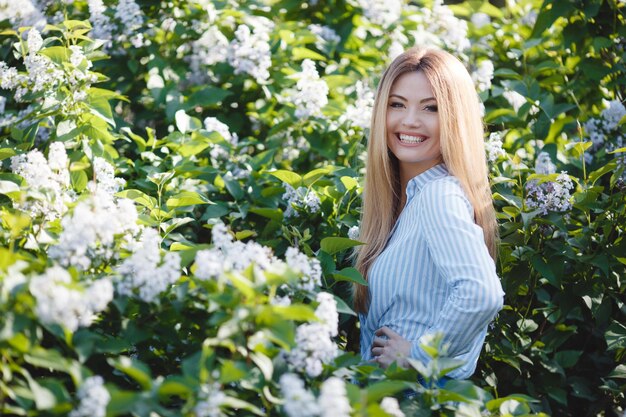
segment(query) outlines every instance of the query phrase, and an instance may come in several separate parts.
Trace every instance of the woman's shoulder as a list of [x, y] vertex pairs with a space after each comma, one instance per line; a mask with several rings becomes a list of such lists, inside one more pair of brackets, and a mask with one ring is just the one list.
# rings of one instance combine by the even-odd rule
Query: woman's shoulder
[[464, 203], [461, 205], [466, 207], [469, 213], [473, 213], [473, 209], [469, 200], [458, 178], [449, 174], [433, 180], [424, 186], [422, 190], [422, 201], [425, 208], [440, 212], [459, 206], [458, 203]]

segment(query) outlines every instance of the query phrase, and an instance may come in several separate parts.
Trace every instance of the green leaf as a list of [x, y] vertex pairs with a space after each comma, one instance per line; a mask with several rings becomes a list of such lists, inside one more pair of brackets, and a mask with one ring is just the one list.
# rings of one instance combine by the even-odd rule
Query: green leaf
[[367, 387], [366, 390], [367, 398], [368, 402], [379, 402], [383, 398], [388, 396], [392, 396], [396, 393], [408, 388], [409, 386], [406, 382], [400, 381], [388, 380], [386, 381], [376, 382]]
[[53, 46], [51, 47], [45, 48], [39, 51], [38, 53], [45, 56], [49, 57], [53, 62], [61, 66], [63, 62], [69, 61], [69, 57], [70, 55], [67, 48], [60, 46]]
[[143, 192], [139, 190], [135, 189], [128, 189], [116, 193], [116, 197], [126, 198], [130, 199], [141, 205], [150, 209], [156, 208], [158, 203], [156, 198], [149, 196]]
[[283, 220], [283, 213], [281, 209], [277, 208], [267, 208], [257, 207], [253, 207], [248, 210], [251, 212], [270, 219], [275, 220], [279, 222]]
[[303, 180], [301, 176], [293, 172], [284, 170], [279, 170], [270, 172], [269, 173], [283, 182], [288, 184], [295, 188], [297, 188], [302, 185]]
[[607, 345], [607, 350], [613, 350], [626, 348], [626, 326], [614, 320], [605, 333], [605, 338]]
[[119, 356], [121, 357], [107, 359], [109, 364], [120, 371], [126, 374], [134, 380], [145, 390], [150, 390], [152, 386], [152, 378], [150, 370], [148, 366], [138, 360], [123, 356]]
[[337, 281], [347, 281], [367, 286], [369, 284], [365, 280], [360, 272], [356, 268], [348, 267], [332, 274], [333, 278]]
[[306, 48], [300, 47], [295, 47], [292, 51], [291, 57], [295, 60], [299, 60], [310, 59], [320, 61], [326, 61], [326, 57], [316, 52]]
[[256, 365], [261, 371], [263, 375], [267, 381], [271, 381], [273, 373], [273, 363], [271, 359], [267, 356], [261, 353], [257, 352], [250, 353], [250, 357]]
[[71, 183], [73, 188], [76, 192], [80, 193], [86, 189], [88, 182], [88, 178], [86, 173], [82, 170], [78, 171], [71, 171], [70, 174]]
[[220, 374], [219, 382], [226, 384], [240, 380], [244, 378], [247, 373], [244, 366], [238, 363], [231, 360], [224, 360], [221, 367]]
[[542, 259], [540, 255], [532, 255], [531, 262], [536, 271], [540, 273], [540, 275], [548, 280], [548, 282], [557, 288], [561, 288], [561, 278], [555, 275], [555, 274], [547, 263]]
[[202, 107], [207, 107], [215, 105], [220, 103], [226, 98], [233, 94], [230, 91], [214, 87], [205, 87], [200, 90], [196, 91], [190, 95], [185, 104], [185, 109], [187, 110], [192, 109], [199, 106]]
[[311, 171], [304, 175], [303, 180], [305, 186], [308, 187], [324, 176], [333, 171], [333, 167], [326, 167], [322, 168], [319, 168]]
[[14, 182], [10, 181], [8, 181], [0, 180], [0, 194], [4, 194], [7, 195], [14, 193], [19, 193], [20, 189], [19, 185]]
[[177, 207], [183, 207], [188, 206], [208, 204], [212, 204], [212, 202], [206, 197], [198, 193], [191, 191], [184, 191], [171, 197], [167, 200], [166, 205], [169, 209]]
[[16, 153], [14, 149], [8, 148], [0, 148], [0, 161], [16, 155]]
[[341, 237], [327, 237], [322, 239], [320, 243], [321, 250], [322, 250], [330, 255], [333, 255], [341, 251], [357, 246], [364, 244], [358, 241], [347, 238]]
[[345, 186], [347, 191], [350, 191], [358, 187], [358, 182], [355, 178], [347, 176], [341, 176], [340, 180], [344, 186]]

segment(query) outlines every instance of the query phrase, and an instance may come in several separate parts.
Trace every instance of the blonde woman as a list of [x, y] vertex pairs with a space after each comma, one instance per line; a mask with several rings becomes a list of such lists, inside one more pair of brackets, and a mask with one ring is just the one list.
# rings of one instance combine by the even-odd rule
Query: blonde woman
[[355, 304], [361, 324], [361, 352], [364, 360], [372, 360], [385, 367], [396, 361], [405, 367], [407, 356], [427, 363], [429, 359], [418, 342], [423, 335], [442, 333], [450, 356], [464, 360], [465, 364], [449, 373], [450, 378], [467, 378], [474, 372], [489, 323], [503, 306], [503, 292], [495, 268], [497, 226], [488, 179], [480, 104], [471, 77], [461, 62], [447, 52], [431, 48], [412, 48], [396, 58], [383, 75], [376, 93], [368, 149], [360, 239], [366, 243], [357, 254], [357, 266], [368, 282], [368, 287], [358, 285], [355, 289]]

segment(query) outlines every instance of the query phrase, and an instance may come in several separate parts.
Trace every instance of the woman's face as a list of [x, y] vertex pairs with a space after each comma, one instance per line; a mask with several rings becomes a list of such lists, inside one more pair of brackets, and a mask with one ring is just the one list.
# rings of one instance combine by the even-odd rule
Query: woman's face
[[411, 178], [423, 172], [441, 162], [439, 115], [437, 111], [437, 103], [432, 92], [430, 84], [423, 71], [416, 71], [406, 73], [397, 78], [393, 84], [389, 96], [386, 120], [387, 136], [387, 146], [398, 160], [402, 176]]

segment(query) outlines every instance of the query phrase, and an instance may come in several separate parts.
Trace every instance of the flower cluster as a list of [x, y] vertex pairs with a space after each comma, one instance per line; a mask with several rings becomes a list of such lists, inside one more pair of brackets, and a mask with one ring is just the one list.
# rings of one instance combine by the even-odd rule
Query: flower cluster
[[[271, 249], [252, 241], [245, 243], [238, 241], [234, 241], [226, 226], [222, 223], [217, 223], [212, 227], [213, 248], [204, 250], [197, 252], [195, 259], [195, 277], [202, 279], [214, 279], [219, 277], [223, 273], [229, 271], [242, 271], [249, 267], [251, 264], [260, 271], [264, 271], [270, 268], [272, 264], [278, 262]], [[263, 275], [259, 273], [259, 278]]]
[[393, 417], [405, 417], [405, 414], [401, 410], [398, 402], [396, 398], [392, 397], [384, 397], [381, 402], [380, 406], [383, 411], [389, 415]]
[[298, 217], [299, 211], [303, 211], [307, 213], [315, 213], [319, 211], [321, 202], [319, 198], [315, 192], [304, 187], [294, 188], [291, 185], [284, 183], [286, 191], [281, 197], [286, 201], [287, 208], [284, 214], [285, 218], [294, 217]]
[[106, 408], [111, 398], [110, 394], [104, 386], [104, 381], [102, 377], [98, 376], [92, 376], [85, 380], [78, 391], [78, 396], [80, 403], [78, 407], [70, 412], [69, 417], [104, 417], [106, 414]]
[[397, 22], [400, 19], [404, 2], [401, 0], [358, 0], [358, 4], [363, 10], [364, 15], [373, 23], [386, 28]]
[[140, 8], [134, 0], [119, 0], [115, 10], [115, 17], [120, 23], [120, 28], [123, 30], [117, 42], [122, 42], [127, 39], [128, 39], [135, 48], [141, 47], [144, 43], [143, 34], [138, 31], [143, 26], [144, 18], [143, 14]]
[[73, 283], [69, 272], [57, 265], [46, 270], [44, 274], [32, 278], [29, 285], [29, 290], [36, 300], [36, 314], [43, 323], [58, 324], [73, 332], [80, 326], [90, 326], [94, 319], [96, 314], [104, 310], [113, 298], [113, 285], [108, 279], [104, 278], [95, 281], [84, 288], [78, 284]]
[[104, 41], [105, 49], [109, 49], [112, 44], [112, 34], [115, 28], [109, 16], [105, 14], [106, 8], [102, 0], [88, 0], [89, 14], [89, 19], [93, 29], [91, 35], [93, 37]]
[[340, 43], [341, 39], [338, 35], [335, 30], [327, 26], [323, 26], [318, 24], [311, 24], [307, 27], [311, 32], [317, 36], [316, 46], [320, 49], [323, 49], [326, 44], [335, 44]]
[[[550, 181], [540, 182], [536, 180], [527, 181], [526, 188], [527, 193], [525, 203], [529, 208], [539, 210], [540, 213], [544, 215], [551, 211], [561, 212], [569, 210], [572, 206], [570, 200], [571, 197], [570, 192], [574, 187], [571, 179], [564, 170], [557, 177], [555, 181]], [[537, 174], [548, 175], [556, 173], [556, 168], [550, 159], [547, 153], [541, 152], [537, 158], [536, 162], [535, 171]]]
[[365, 84], [361, 81], [357, 81], [355, 88], [357, 95], [356, 101], [348, 106], [345, 113], [341, 118], [341, 121], [345, 121], [353, 126], [357, 126], [363, 129], [366, 129], [370, 127], [371, 118], [374, 102], [374, 92]]
[[431, 9], [427, 8], [422, 8], [420, 14], [416, 17], [418, 24], [417, 30], [413, 33], [416, 43], [425, 45], [431, 44], [451, 50], [458, 57], [463, 58], [465, 52], [471, 47], [470, 42], [467, 36], [468, 30], [467, 21], [457, 18], [449, 7], [443, 4], [443, 0], [435, 0]]
[[180, 255], [175, 252], [168, 252], [161, 258], [160, 236], [155, 229], [144, 228], [141, 233], [141, 238], [131, 256], [127, 257], [115, 271], [120, 274], [121, 278], [117, 285], [117, 290], [121, 295], [132, 296], [136, 291], [139, 298], [146, 302], [154, 302], [160, 293], [164, 291], [171, 285], [177, 281], [180, 276]]
[[219, 383], [213, 383], [211, 384], [204, 384], [201, 388], [199, 395], [199, 400], [194, 409], [195, 417], [221, 417], [225, 415], [220, 408], [225, 402], [226, 396], [220, 388]]
[[[92, 36], [105, 42], [105, 50], [110, 49], [114, 41], [119, 44], [129, 40], [134, 47], [138, 48], [146, 44], [142, 33], [140, 32], [145, 20], [143, 13], [135, 0], [120, 0], [114, 8], [114, 10], [109, 11], [102, 0], [88, 0], [89, 12], [89, 19], [93, 27]], [[122, 47], [112, 52], [124, 54], [125, 50]], [[112, 14], [116, 22], [110, 17], [109, 13]]]
[[68, 158], [63, 143], [59, 142], [54, 142], [50, 144], [47, 161], [40, 151], [35, 149], [25, 154], [17, 155], [11, 158], [11, 168], [14, 173], [23, 177], [28, 186], [25, 198], [15, 203], [15, 207], [28, 213], [34, 218], [42, 217], [45, 221], [61, 217], [67, 210], [66, 204], [74, 200], [75, 196], [70, 187], [70, 177], [68, 167]]
[[89, 190], [93, 192], [99, 191], [112, 196], [117, 192], [123, 188], [125, 184], [125, 180], [114, 175], [114, 167], [104, 159], [96, 156], [93, 161], [93, 173], [95, 180], [90, 181], [88, 185]]
[[[231, 134], [228, 126], [220, 121], [214, 117], [206, 117], [203, 122], [205, 130], [212, 132], [216, 132], [220, 134], [222, 138], [229, 142], [231, 146], [236, 146], [238, 142], [238, 138], [237, 134]], [[212, 148], [210, 152], [211, 157], [215, 159], [222, 159], [224, 160], [229, 159], [230, 154], [224, 147], [217, 145]]]
[[287, 373], [282, 375], [279, 382], [281, 390], [285, 399], [284, 409], [288, 417], [349, 417], [352, 410], [347, 395], [345, 383], [342, 379], [336, 377], [332, 377], [323, 382], [320, 390], [320, 394], [317, 400], [312, 392], [305, 387], [304, 382], [296, 375], [291, 373]]
[[320, 78], [313, 61], [309, 59], [305, 59], [302, 63], [302, 72], [297, 74], [298, 79], [296, 87], [296, 91], [292, 93], [290, 98], [293, 105], [296, 107], [295, 116], [299, 118], [308, 118], [314, 116], [320, 116], [322, 108], [328, 103], [328, 95], [329, 89], [327, 83]]
[[101, 190], [97, 190], [85, 199], [79, 202], [70, 216], [66, 215], [62, 221], [63, 230], [56, 245], [52, 246], [49, 250], [50, 258], [55, 259], [64, 266], [73, 266], [81, 270], [88, 270], [110, 262], [120, 256], [116, 247], [116, 237], [125, 240], [136, 234], [138, 230], [137, 221], [137, 211], [133, 202], [127, 199], [116, 199], [111, 195]]
[[[626, 133], [620, 127], [619, 123], [622, 118], [626, 116], [626, 108], [618, 99], [608, 102], [607, 107], [603, 110], [598, 118], [591, 118], [584, 124], [584, 128], [592, 143], [589, 156], [586, 161], [590, 162], [591, 158], [601, 150], [610, 151], [626, 146]], [[618, 164], [626, 167], [626, 156], [618, 157]]]
[[0, 21], [8, 20], [13, 27], [27, 26], [34, 26], [39, 28], [44, 27], [46, 23], [46, 19], [34, 2], [30, 0], [22, 0], [18, 2], [13, 0], [0, 0]]
[[34, 94], [42, 103], [42, 109], [49, 112], [58, 107], [65, 116], [85, 112], [83, 102], [87, 96], [86, 92], [97, 79], [97, 75], [89, 71], [92, 63], [85, 57], [81, 46], [75, 45], [69, 48], [71, 52], [69, 59], [70, 64], [55, 62], [46, 55], [41, 53], [44, 41], [36, 28], [30, 28], [27, 40], [28, 53], [23, 56], [25, 72], [20, 72], [14, 67], [10, 67], [4, 62], [0, 61], [0, 88], [14, 90], [14, 99], [18, 102], [24, 101], [26, 94]]
[[472, 78], [479, 92], [488, 91], [491, 87], [491, 82], [493, 78], [494, 72], [494, 66], [492, 61], [488, 59], [484, 59], [478, 63], [477, 69], [471, 73]]
[[228, 57], [229, 42], [225, 35], [215, 26], [211, 26], [203, 32], [202, 36], [191, 44], [191, 54], [189, 57], [190, 66], [194, 79], [201, 80], [205, 79], [206, 68], [218, 63], [225, 62]]
[[301, 281], [296, 285], [298, 289], [306, 291], [312, 291], [321, 285], [321, 267], [320, 263], [317, 259], [308, 257], [296, 248], [291, 247], [287, 249], [285, 256], [285, 261], [290, 268], [301, 273], [302, 277]]
[[332, 295], [320, 291], [317, 296], [317, 301], [320, 303], [316, 309], [315, 314], [319, 321], [300, 325], [296, 330], [296, 335], [295, 340], [296, 346], [292, 351], [287, 354], [287, 361], [292, 367], [300, 372], [304, 372], [311, 377], [318, 377], [322, 372], [323, 364], [328, 364], [337, 356], [338, 348], [332, 338], [338, 334], [338, 315], [335, 301]]
[[506, 152], [503, 148], [503, 144], [501, 134], [500, 132], [491, 132], [488, 139], [485, 143], [485, 148], [487, 153], [488, 161], [492, 163], [496, 162], [499, 158], [504, 157], [508, 154]]
[[274, 25], [269, 19], [256, 16], [254, 19], [250, 18], [250, 25], [254, 28], [252, 31], [248, 25], [239, 25], [235, 32], [235, 38], [230, 42], [227, 54], [228, 62], [235, 69], [235, 74], [246, 73], [252, 76], [259, 83], [264, 83], [269, 79], [270, 75], [268, 70], [271, 66], [271, 52], [269, 43], [270, 37], [270, 33]]

